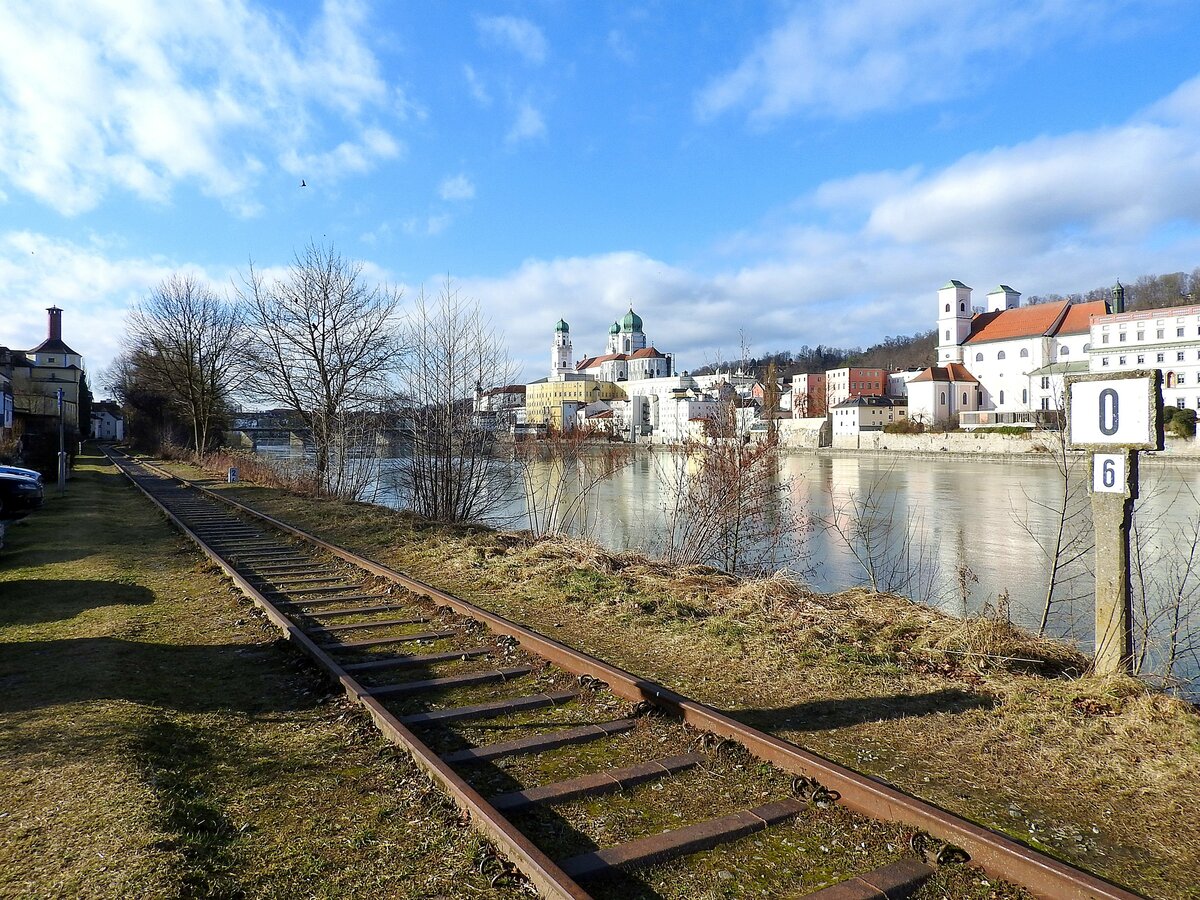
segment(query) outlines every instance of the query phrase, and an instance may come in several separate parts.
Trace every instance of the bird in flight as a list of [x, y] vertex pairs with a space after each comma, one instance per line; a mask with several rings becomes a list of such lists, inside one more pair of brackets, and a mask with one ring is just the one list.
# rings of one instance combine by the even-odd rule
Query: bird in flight
[[302, 179], [300, 186], [301, 188], [306, 187], [306, 183], [305, 180]]

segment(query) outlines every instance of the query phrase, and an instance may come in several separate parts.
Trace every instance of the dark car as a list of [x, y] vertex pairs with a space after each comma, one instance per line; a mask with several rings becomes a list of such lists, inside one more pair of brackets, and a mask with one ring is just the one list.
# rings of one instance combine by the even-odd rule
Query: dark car
[[39, 482], [30, 477], [8, 473], [0, 473], [0, 521], [10, 521], [22, 518], [32, 511], [41, 507], [43, 500], [43, 488]]

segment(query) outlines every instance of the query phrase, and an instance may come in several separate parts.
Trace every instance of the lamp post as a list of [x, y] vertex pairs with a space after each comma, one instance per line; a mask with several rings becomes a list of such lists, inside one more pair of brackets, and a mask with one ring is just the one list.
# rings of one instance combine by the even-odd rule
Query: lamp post
[[64, 425], [64, 391], [61, 387], [56, 390], [59, 418], [58, 485], [59, 496], [65, 494], [66, 471], [67, 467], [66, 460]]

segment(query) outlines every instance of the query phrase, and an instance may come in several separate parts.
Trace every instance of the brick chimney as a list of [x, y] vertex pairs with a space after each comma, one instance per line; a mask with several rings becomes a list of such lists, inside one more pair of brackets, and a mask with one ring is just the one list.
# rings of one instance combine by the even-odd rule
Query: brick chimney
[[55, 307], [47, 308], [48, 316], [48, 339], [54, 341], [61, 341], [62, 337], [62, 330], [61, 323], [62, 309]]

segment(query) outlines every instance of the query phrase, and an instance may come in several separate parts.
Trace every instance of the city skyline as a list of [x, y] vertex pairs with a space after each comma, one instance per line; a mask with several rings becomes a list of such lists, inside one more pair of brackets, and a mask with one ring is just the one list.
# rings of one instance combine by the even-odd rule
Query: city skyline
[[860, 2], [694, 6], [680, 3], [593, 5], [536, 2], [394, 6], [353, 2], [267, 4], [222, 0], [197, 9], [13, 2], [0, 9], [0, 343], [25, 350], [44, 338], [46, 306], [64, 308], [64, 338], [95, 372], [115, 354], [126, 307], [175, 270], [193, 271], [224, 290], [253, 264], [271, 272], [311, 240], [332, 243], [370, 277], [435, 292], [447, 273], [493, 317], [528, 380], [545, 374], [555, 320], [570, 321], [577, 357], [600, 349], [609, 324], [633, 304], [652, 343], [675, 354], [681, 370], [737, 355], [741, 330], [756, 354], [813, 344], [858, 345], [931, 327], [937, 287], [957, 277], [983, 293], [1002, 281], [1029, 295], [1072, 291], [1200, 265], [1200, 69], [1175, 39], [1196, 32], [1200, 11], [1183, 2], [973, 4]]

